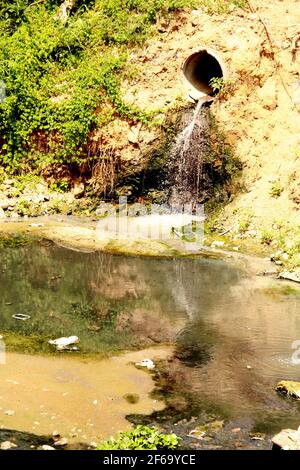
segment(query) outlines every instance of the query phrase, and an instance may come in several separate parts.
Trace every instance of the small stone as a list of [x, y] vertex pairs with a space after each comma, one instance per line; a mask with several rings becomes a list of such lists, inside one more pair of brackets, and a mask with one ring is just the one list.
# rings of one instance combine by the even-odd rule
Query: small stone
[[211, 247], [223, 247], [225, 244], [225, 242], [223, 241], [214, 241], [211, 245]]
[[15, 411], [13, 410], [6, 410], [5, 413], [5, 415], [9, 416], [13, 416], [15, 413]]
[[60, 437], [60, 433], [56, 430], [54, 430], [52, 434], [53, 437]]
[[97, 399], [96, 401], [95, 399], [93, 402], [94, 405], [97, 405], [98, 403]]
[[6, 216], [4, 211], [0, 206], [0, 219], [6, 218]]
[[137, 144], [139, 141], [140, 132], [141, 128], [141, 125], [137, 125], [130, 128], [128, 135], [128, 139], [129, 143]]
[[59, 440], [54, 443], [55, 446], [66, 446], [68, 444], [68, 440], [67, 438], [63, 438]]
[[230, 431], [233, 433], [239, 433], [241, 430], [241, 428], [234, 428]]
[[247, 364], [247, 369], [251, 370], [252, 368], [252, 366], [248, 365]]
[[250, 433], [249, 435], [251, 439], [251, 440], [255, 440], [262, 441], [265, 439], [265, 434], [263, 433]]
[[51, 451], [55, 450], [55, 448], [51, 446], [47, 445], [41, 445], [43, 446], [39, 446], [37, 450], [47, 451]]
[[73, 188], [71, 192], [75, 198], [80, 198], [84, 195], [85, 189], [85, 187], [83, 183], [76, 183]]
[[9, 441], [5, 441], [1, 443], [0, 448], [2, 450], [7, 450], [17, 447], [16, 444], [13, 443]]
[[297, 400], [300, 400], [300, 382], [292, 381], [282, 381], [278, 383], [276, 387], [276, 391], [282, 394]]

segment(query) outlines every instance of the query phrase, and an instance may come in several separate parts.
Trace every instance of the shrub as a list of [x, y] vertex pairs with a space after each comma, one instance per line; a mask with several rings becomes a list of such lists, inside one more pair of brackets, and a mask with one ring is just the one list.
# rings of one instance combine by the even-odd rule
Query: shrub
[[116, 438], [112, 438], [100, 444], [97, 450], [146, 450], [169, 449], [176, 449], [179, 444], [179, 437], [175, 434], [165, 434], [159, 433], [159, 431], [150, 427], [140, 425], [128, 432], [119, 432]]

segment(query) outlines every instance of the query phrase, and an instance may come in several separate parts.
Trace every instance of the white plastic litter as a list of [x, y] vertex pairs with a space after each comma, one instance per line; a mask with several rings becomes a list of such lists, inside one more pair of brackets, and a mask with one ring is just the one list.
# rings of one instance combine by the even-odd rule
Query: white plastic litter
[[154, 362], [150, 359], [145, 359], [141, 361], [137, 363], [136, 362], [136, 366], [145, 367], [149, 370], [153, 370], [155, 367], [155, 366]]
[[64, 337], [53, 340], [49, 340], [49, 344], [56, 346], [57, 350], [59, 350], [68, 349], [70, 345], [75, 344], [79, 342], [79, 338], [76, 336], [72, 336], [68, 337]]
[[12, 315], [12, 319], [13, 317], [14, 319], [23, 321], [27, 320], [31, 318], [30, 315], [22, 314], [16, 314]]

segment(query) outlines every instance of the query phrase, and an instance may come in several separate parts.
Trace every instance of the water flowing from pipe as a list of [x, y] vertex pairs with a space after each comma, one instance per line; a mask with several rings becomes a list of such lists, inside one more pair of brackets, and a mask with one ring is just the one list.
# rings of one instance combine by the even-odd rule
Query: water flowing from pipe
[[205, 157], [208, 152], [209, 148], [208, 117], [208, 109], [205, 101], [199, 101], [189, 122], [177, 137], [171, 149], [168, 170], [170, 175], [169, 180], [172, 185], [170, 200], [171, 204], [191, 204], [195, 203], [201, 199], [201, 183], [203, 179], [203, 170]]

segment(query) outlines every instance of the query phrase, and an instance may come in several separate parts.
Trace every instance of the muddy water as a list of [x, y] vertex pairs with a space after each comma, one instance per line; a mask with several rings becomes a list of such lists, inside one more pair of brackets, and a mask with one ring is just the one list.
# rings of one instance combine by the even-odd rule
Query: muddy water
[[[71, 357], [46, 357], [8, 353], [5, 366], [0, 367], [1, 396], [0, 401], [0, 423], [3, 428], [19, 430], [41, 435], [47, 435], [57, 431], [63, 436], [68, 438], [69, 443], [83, 442], [88, 445], [116, 434], [120, 429], [127, 430], [130, 426], [125, 417], [130, 413], [144, 413], [148, 414], [163, 408], [163, 403], [150, 398], [149, 393], [154, 386], [150, 375], [134, 367], [131, 363], [142, 360], [147, 356], [165, 358], [168, 353], [167, 349], [153, 349], [126, 354], [101, 361], [94, 359], [89, 360]], [[138, 395], [136, 403], [129, 403], [126, 399], [127, 395]], [[12, 410], [14, 414], [5, 414]]]
[[[175, 349], [174, 358], [184, 368], [186, 388], [202, 408], [216, 409], [228, 419], [250, 418], [254, 426], [263, 423], [269, 429], [299, 425], [300, 415], [299, 405], [284, 400], [274, 392], [275, 383], [282, 379], [300, 380], [300, 366], [292, 362], [292, 343], [300, 338], [300, 290], [299, 285], [256, 276], [256, 272], [264, 268], [263, 263], [244, 258], [224, 261], [196, 259], [152, 259], [115, 256], [102, 253], [80, 253], [46, 243], [16, 248], [4, 248], [0, 250], [1, 265], [0, 280], [1, 290], [0, 307], [1, 317], [0, 332], [4, 337], [8, 350], [19, 354], [9, 354], [7, 366], [0, 366], [2, 409], [1, 423], [19, 430], [40, 433], [51, 433], [56, 428], [72, 435], [79, 428], [89, 441], [113, 433], [116, 428], [126, 428], [125, 414], [130, 413], [150, 413], [157, 405], [147, 395], [154, 386], [148, 375], [127, 366], [128, 356], [103, 360], [105, 356], [131, 349], [140, 349], [158, 344], [171, 345]], [[53, 351], [48, 343], [49, 338], [76, 335], [80, 337], [79, 352], [59, 353]], [[132, 405], [122, 398], [125, 393], [134, 393], [141, 395], [140, 403]], [[22, 321], [12, 318], [16, 312], [31, 316], [28, 320]], [[5, 415], [7, 408], [17, 412], [12, 416]]]

